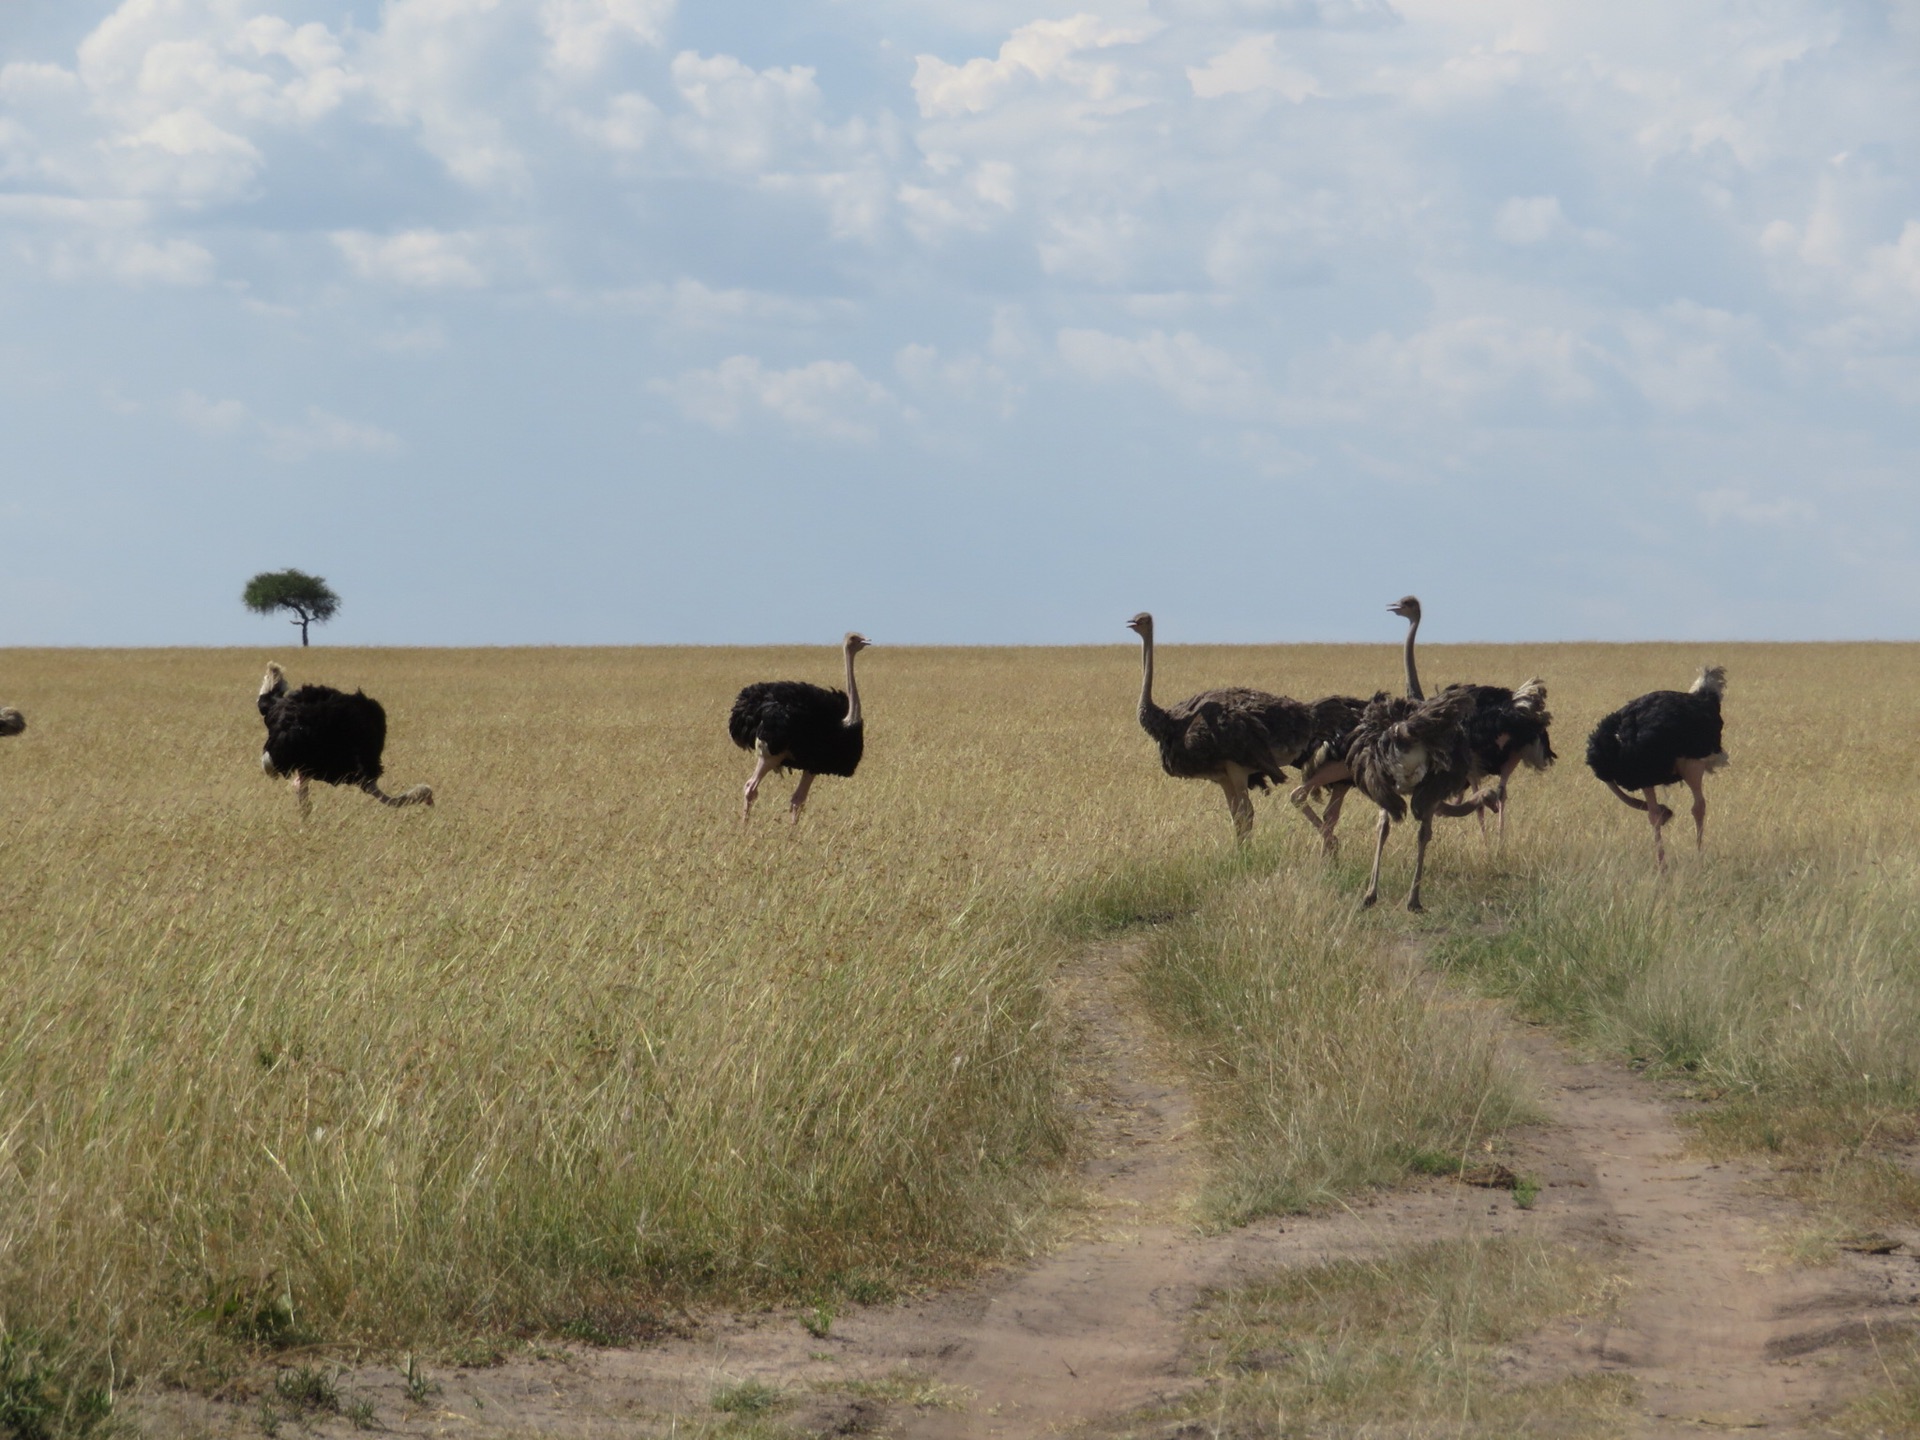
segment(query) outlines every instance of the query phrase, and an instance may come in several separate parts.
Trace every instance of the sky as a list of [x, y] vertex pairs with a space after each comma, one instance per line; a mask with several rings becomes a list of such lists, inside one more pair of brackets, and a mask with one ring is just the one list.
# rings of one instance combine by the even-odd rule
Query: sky
[[1735, 0], [941, 0], [383, 0], [0, 0], [0, 645], [283, 643], [289, 632], [238, 603], [249, 575], [290, 565], [325, 576], [345, 602], [316, 644], [831, 643], [852, 627], [883, 643], [1118, 643], [1144, 607], [1166, 643], [1397, 639], [1387, 601], [1418, 592], [1430, 640], [1916, 638], [1920, 623], [1920, 5]]

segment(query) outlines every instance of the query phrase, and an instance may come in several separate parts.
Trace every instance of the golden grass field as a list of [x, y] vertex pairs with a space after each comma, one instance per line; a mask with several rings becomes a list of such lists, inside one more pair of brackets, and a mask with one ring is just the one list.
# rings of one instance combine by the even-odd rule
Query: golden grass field
[[[0, 698], [27, 713], [28, 733], [0, 743], [0, 795], [10, 843], [0, 893], [0, 1329], [68, 1375], [215, 1380], [255, 1346], [348, 1340], [396, 1347], [590, 1327], [618, 1335], [679, 1299], [884, 1293], [951, 1277], [1043, 1239], [1069, 1133], [1059, 1104], [1063, 1026], [1045, 984], [1061, 948], [1140, 919], [1165, 920], [1140, 971], [1143, 992], [1193, 1066], [1222, 1163], [1209, 1204], [1221, 1220], [1320, 1202], [1524, 1112], [1527, 1099], [1487, 1044], [1384, 958], [1410, 936], [1458, 972], [1599, 1044], [1688, 1072], [1717, 1099], [1705, 1142], [1782, 1153], [1836, 1215], [1920, 1214], [1920, 1192], [1903, 1160], [1920, 1074], [1914, 646], [1424, 646], [1426, 681], [1548, 679], [1561, 765], [1515, 778], [1505, 846], [1482, 843], [1473, 821], [1441, 822], [1420, 918], [1402, 914], [1412, 835], [1391, 839], [1378, 911], [1353, 911], [1371, 849], [1372, 807], [1348, 804], [1343, 858], [1330, 866], [1283, 798], [1261, 798], [1255, 844], [1238, 856], [1218, 790], [1165, 777], [1135, 721], [1137, 647], [1093, 649], [872, 649], [859, 662], [869, 739], [859, 776], [819, 781], [797, 832], [776, 779], [743, 831], [738, 793], [752, 762], [725, 737], [735, 689], [760, 678], [840, 679], [834, 649], [0, 651]], [[1684, 688], [1705, 660], [1728, 666], [1728, 770], [1709, 779], [1708, 849], [1696, 856], [1682, 806], [1669, 878], [1656, 878], [1646, 819], [1612, 800], [1581, 764], [1586, 731], [1602, 712], [1649, 688]], [[388, 788], [430, 781], [439, 803], [401, 812], [322, 786], [303, 825], [284, 786], [261, 777], [254, 692], [266, 658], [286, 661], [292, 681], [366, 687], [389, 711]], [[1400, 686], [1398, 648], [1161, 648], [1158, 698], [1230, 682], [1306, 697]]]

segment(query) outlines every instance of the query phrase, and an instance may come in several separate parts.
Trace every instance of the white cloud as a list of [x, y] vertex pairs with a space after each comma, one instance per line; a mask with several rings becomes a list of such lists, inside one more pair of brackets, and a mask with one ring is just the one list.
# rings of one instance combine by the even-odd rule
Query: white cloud
[[331, 453], [394, 454], [405, 448], [399, 437], [379, 427], [334, 415], [317, 406], [309, 405], [301, 419], [282, 423], [264, 418], [238, 399], [213, 399], [188, 389], [179, 393], [170, 404], [171, 414], [187, 427], [208, 438], [251, 436], [259, 441], [262, 452], [276, 460], [292, 463]]
[[1297, 104], [1320, 92], [1318, 83], [1311, 74], [1287, 62], [1279, 51], [1275, 34], [1246, 36], [1212, 58], [1205, 66], [1186, 68], [1186, 75], [1196, 96], [1207, 99], [1269, 90]]
[[1445, 318], [1406, 336], [1379, 335], [1357, 346], [1333, 345], [1330, 364], [1320, 374], [1320, 395], [1337, 404], [1358, 404], [1386, 416], [1408, 419], [1404, 406], [1423, 406], [1457, 415], [1487, 404], [1524, 407], [1544, 405], [1550, 410], [1578, 407], [1599, 397], [1594, 373], [1607, 365], [1606, 354], [1576, 328], [1538, 323], [1494, 312]]
[[1125, 380], [1147, 383], [1173, 397], [1185, 409], [1202, 414], [1276, 418], [1271, 398], [1242, 362], [1190, 332], [1167, 333], [1156, 330], [1139, 339], [1129, 339], [1093, 329], [1062, 329], [1056, 338], [1058, 353], [1070, 369], [1088, 379], [1108, 383]]
[[550, 64], [562, 70], [594, 69], [603, 64], [621, 41], [654, 47], [662, 45], [675, 8], [674, 0], [543, 0], [541, 23], [551, 49]]
[[675, 56], [671, 66], [672, 80], [686, 108], [673, 124], [676, 137], [690, 153], [724, 169], [751, 172], [766, 168], [793, 146], [795, 140], [817, 136], [821, 97], [813, 68], [802, 66], [757, 71], [730, 55], [702, 56], [690, 51]]
[[1003, 367], [978, 354], [968, 353], [945, 357], [936, 346], [916, 343], [904, 346], [895, 354], [895, 370], [904, 383], [923, 396], [970, 405], [985, 405], [1008, 418], [1017, 410], [1023, 387], [1014, 382]]
[[658, 107], [641, 92], [626, 92], [612, 97], [598, 116], [579, 109], [562, 111], [564, 120], [575, 133], [612, 152], [630, 154], [644, 150], [659, 130], [662, 116]]
[[98, 279], [135, 288], [150, 285], [193, 287], [208, 285], [215, 277], [215, 257], [202, 246], [184, 239], [153, 239], [135, 235], [79, 233], [44, 243], [22, 242], [16, 252], [26, 268], [62, 282], [80, 284]]
[[975, 58], [956, 66], [928, 53], [917, 56], [913, 87], [921, 115], [928, 118], [982, 113], [997, 104], [1023, 79], [1038, 81], [1058, 80], [1097, 100], [1111, 99], [1119, 89], [1119, 71], [1115, 67], [1083, 59], [1085, 52], [1142, 43], [1159, 29], [1157, 22], [1116, 24], [1085, 12], [1063, 20], [1037, 20], [1014, 31], [993, 59]]
[[1494, 236], [1507, 244], [1518, 246], [1537, 245], [1552, 238], [1569, 228], [1558, 198], [1549, 196], [1513, 197], [1503, 203], [1496, 214], [1493, 226]]
[[393, 454], [404, 448], [399, 437], [381, 428], [333, 415], [316, 406], [309, 406], [302, 420], [289, 423], [261, 422], [260, 427], [268, 454], [283, 461], [295, 462], [328, 453]]
[[651, 388], [672, 400], [685, 416], [718, 430], [730, 430], [752, 414], [768, 414], [800, 430], [843, 442], [870, 443], [876, 439], [878, 419], [899, 409], [889, 391], [848, 362], [822, 360], [785, 370], [768, 370], [757, 357], [735, 354], [711, 369], [688, 372], [672, 381], [656, 381]]
[[411, 230], [384, 236], [358, 231], [337, 231], [330, 238], [353, 272], [361, 278], [406, 286], [429, 289], [478, 287], [486, 283], [486, 274], [474, 257], [478, 238], [468, 233], [448, 233], [426, 230]]
[[249, 424], [251, 416], [246, 406], [237, 400], [212, 400], [193, 391], [183, 391], [175, 401], [175, 414], [191, 428], [203, 434], [215, 436], [233, 434]]

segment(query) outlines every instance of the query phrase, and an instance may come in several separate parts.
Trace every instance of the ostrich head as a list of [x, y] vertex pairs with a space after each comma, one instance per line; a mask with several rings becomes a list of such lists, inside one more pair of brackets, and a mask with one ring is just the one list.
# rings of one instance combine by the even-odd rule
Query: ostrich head
[[1145, 639], [1151, 639], [1153, 628], [1153, 618], [1151, 614], [1143, 611], [1137, 614], [1126, 623], [1127, 627]]
[[286, 689], [286, 680], [283, 668], [278, 662], [269, 662], [258, 693], [262, 696], [283, 693]]
[[1386, 607], [1390, 612], [1410, 621], [1418, 622], [1421, 617], [1421, 605], [1416, 596], [1408, 595]]
[[844, 636], [843, 646], [848, 654], [856, 653], [869, 647], [872, 643], [865, 637], [857, 632], [849, 632]]

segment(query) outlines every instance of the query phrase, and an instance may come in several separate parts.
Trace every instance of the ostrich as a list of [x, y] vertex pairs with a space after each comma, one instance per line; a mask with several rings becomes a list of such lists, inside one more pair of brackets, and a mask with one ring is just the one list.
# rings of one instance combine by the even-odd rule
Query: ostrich
[[1406, 818], [1409, 809], [1419, 825], [1415, 869], [1406, 909], [1417, 914], [1423, 910], [1420, 891], [1434, 814], [1457, 816], [1476, 812], [1487, 803], [1484, 797], [1460, 803], [1450, 800], [1465, 788], [1472, 764], [1468, 735], [1476, 701], [1469, 690], [1452, 686], [1429, 701], [1376, 695], [1354, 731], [1345, 762], [1355, 785], [1380, 807], [1376, 847], [1369, 883], [1361, 904], [1367, 908], [1377, 901], [1382, 854], [1393, 821]]
[[[1499, 833], [1504, 838], [1508, 782], [1520, 763], [1544, 772], [1557, 758], [1550, 741], [1551, 715], [1546, 706], [1546, 684], [1536, 677], [1528, 679], [1517, 691], [1497, 686], [1469, 684], [1448, 686], [1446, 690], [1470, 690], [1476, 702], [1467, 735], [1472, 765], [1467, 784], [1473, 787], [1492, 777], [1490, 806], [1475, 809], [1484, 830], [1485, 808], [1495, 809]], [[1406, 694], [1415, 701], [1425, 698], [1415, 663], [1415, 642], [1422, 615], [1418, 598], [1409, 594], [1387, 608], [1410, 622], [1405, 644]]]
[[[1702, 785], [1705, 775], [1729, 763], [1722, 746], [1722, 702], [1725, 691], [1724, 667], [1704, 667], [1688, 692], [1655, 691], [1640, 696], [1600, 720], [1587, 741], [1588, 768], [1625, 804], [1647, 813], [1653, 829], [1657, 863], [1663, 872], [1667, 866], [1661, 829], [1674, 813], [1658, 801], [1659, 786], [1684, 782], [1692, 792], [1697, 847], [1703, 848], [1707, 806]], [[1644, 799], [1628, 794], [1639, 789]]]
[[25, 717], [20, 711], [11, 707], [0, 707], [0, 737], [16, 736], [24, 732], [26, 725]]
[[798, 681], [758, 682], [739, 691], [729, 717], [729, 732], [736, 746], [756, 752], [757, 766], [745, 786], [742, 819], [747, 823], [762, 780], [771, 772], [797, 768], [801, 773], [790, 802], [790, 813], [797, 826], [812, 782], [818, 773], [852, 777], [863, 754], [863, 719], [854, 670], [854, 656], [872, 643], [859, 633], [849, 632], [843, 642], [846, 688], [844, 692]]
[[[1344, 757], [1369, 702], [1351, 696], [1330, 696], [1311, 702], [1312, 734], [1308, 748], [1294, 760], [1303, 781], [1289, 797], [1321, 835], [1323, 851], [1330, 856], [1338, 851], [1335, 829], [1352, 782]], [[1328, 793], [1324, 815], [1316, 815], [1308, 802], [1310, 796], [1323, 789]]]
[[1222, 787], [1239, 841], [1244, 843], [1252, 833], [1254, 814], [1249, 788], [1262, 789], [1283, 778], [1284, 768], [1309, 748], [1313, 735], [1313, 715], [1308, 705], [1251, 689], [1227, 688], [1204, 691], [1164, 709], [1153, 701], [1154, 645], [1152, 615], [1143, 611], [1126, 623], [1143, 641], [1143, 676], [1138, 715], [1141, 726], [1159, 746], [1163, 770], [1172, 777], [1207, 779]]
[[310, 813], [309, 781], [354, 785], [388, 806], [433, 805], [432, 787], [419, 784], [398, 795], [387, 795], [379, 786], [386, 729], [385, 711], [379, 703], [359, 690], [350, 695], [331, 687], [308, 684], [290, 692], [282, 666], [270, 661], [256, 701], [268, 733], [260, 761], [268, 777], [288, 779], [303, 819]]

